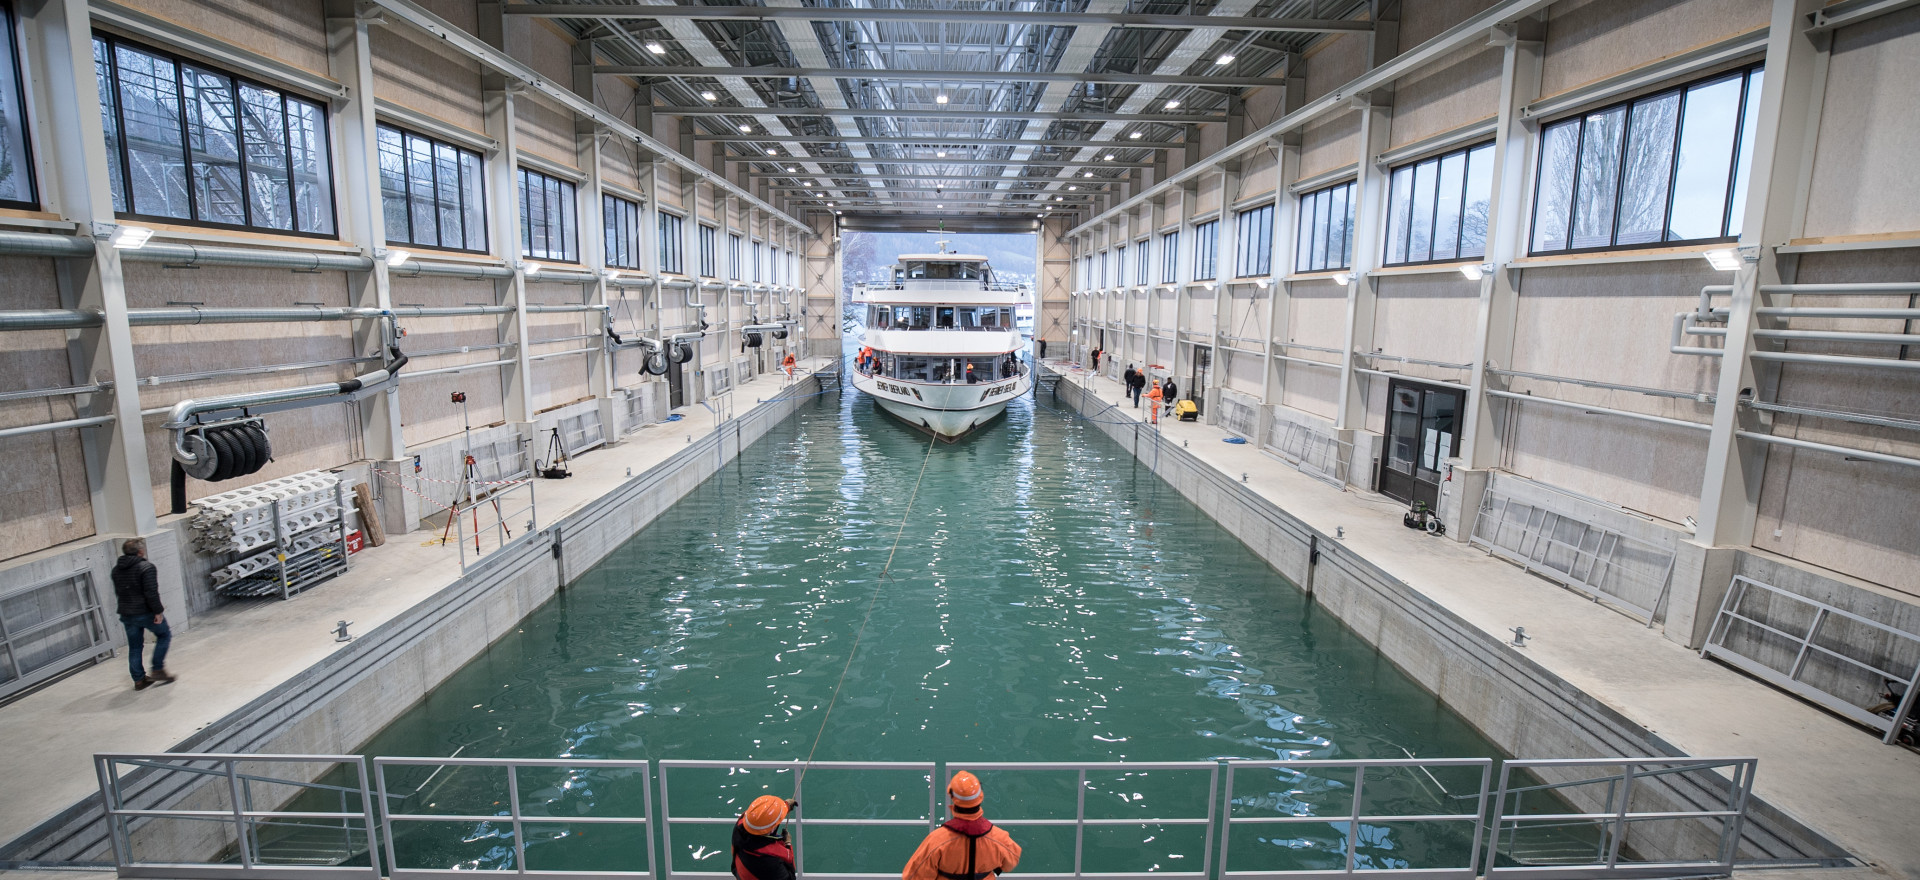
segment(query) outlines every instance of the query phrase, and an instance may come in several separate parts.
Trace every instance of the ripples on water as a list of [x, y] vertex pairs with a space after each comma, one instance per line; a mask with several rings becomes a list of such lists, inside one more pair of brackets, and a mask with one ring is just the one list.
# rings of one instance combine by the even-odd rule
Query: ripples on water
[[[900, 523], [929, 443], [852, 392], [819, 397], [530, 617], [366, 746], [371, 755], [800, 760], [808, 755], [843, 667], [847, 677], [813, 756], [819, 761], [1155, 761], [1496, 756], [1494, 748], [1094, 427], [1024, 399], [972, 439], [933, 446], [913, 514]], [[925, 814], [925, 783], [899, 777], [884, 784], [822, 769], [807, 778], [813, 815], [860, 815], [908, 818]], [[1236, 802], [1285, 814], [1347, 810], [1351, 776], [1239, 773]], [[674, 809], [727, 814], [767, 785], [791, 789], [790, 777], [676, 771]], [[1420, 803], [1458, 811], [1437, 789], [1472, 790], [1478, 776], [1429, 779], [1401, 773], [1367, 783], [1369, 810]], [[1000, 815], [1072, 815], [1071, 780], [1005, 779], [993, 802]], [[842, 844], [861, 870], [895, 870], [919, 833], [856, 833]], [[468, 832], [461, 847], [420, 846], [416, 856], [438, 865], [497, 866], [512, 857], [493, 833]], [[1281, 834], [1247, 834], [1245, 845], [1295, 853], [1338, 849], [1339, 828], [1317, 825], [1263, 826]], [[543, 790], [559, 812], [602, 811], [625, 798], [572, 773]], [[1135, 828], [1101, 852], [1145, 854], [1163, 870], [1197, 870], [1170, 841], [1195, 828], [1167, 828], [1160, 844]], [[1122, 775], [1090, 782], [1112, 816], [1146, 816], [1138, 789], [1190, 789], [1161, 775], [1152, 787]], [[724, 835], [675, 827], [678, 866], [724, 871]], [[410, 780], [427, 786], [412, 806], [461, 791], [477, 810], [498, 786], [466, 771]], [[1035, 864], [1071, 857], [1071, 838], [1030, 828]], [[1367, 848], [1381, 867], [1395, 864], [1408, 844], [1381, 830]], [[847, 653], [871, 601], [872, 615], [850, 667]], [[812, 833], [816, 853], [833, 845], [825, 829]], [[890, 578], [880, 579], [897, 533]], [[1203, 773], [1179, 782], [1205, 786]]]

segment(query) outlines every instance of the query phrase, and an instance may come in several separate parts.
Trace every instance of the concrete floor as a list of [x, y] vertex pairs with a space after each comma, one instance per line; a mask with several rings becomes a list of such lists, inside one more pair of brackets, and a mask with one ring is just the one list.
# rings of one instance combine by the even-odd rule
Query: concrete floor
[[[101, 752], [158, 753], [234, 711], [341, 648], [330, 633], [337, 620], [353, 621], [352, 633], [366, 633], [452, 583], [461, 575], [457, 549], [438, 542], [439, 535], [418, 529], [351, 557], [349, 572], [290, 599], [235, 602], [196, 616], [191, 632], [175, 636], [167, 666], [179, 679], [175, 684], [133, 692], [123, 654], [86, 669], [0, 710], [0, 743], [6, 743], [5, 773], [0, 773], [0, 842], [9, 841], [98, 789], [90, 757]], [[683, 420], [650, 425], [627, 436], [619, 445], [589, 452], [572, 461], [572, 479], [539, 481], [536, 487], [540, 523], [553, 523], [622, 485], [627, 468], [637, 475], [714, 430], [717, 419], [700, 404], [675, 410]], [[787, 384], [777, 372], [738, 385], [732, 393], [734, 414], [743, 414]], [[817, 359], [807, 362], [799, 381], [833, 360]]]
[[[1344, 545], [1474, 625], [1504, 641], [1511, 627], [1524, 626], [1531, 639], [1523, 650], [1534, 661], [1689, 754], [1702, 757], [1757, 757], [1756, 793], [1840, 844], [1871, 867], [1859, 876], [1920, 877], [1920, 754], [1880, 743], [1879, 736], [1689, 650], [1637, 622], [1463, 543], [1411, 533], [1400, 521], [1406, 505], [1375, 493], [1337, 490], [1253, 446], [1221, 442], [1231, 434], [1216, 426], [1161, 420], [1166, 442], [1183, 443], [1198, 459], [1236, 478], [1244, 473], [1252, 490], [1325, 534], [1345, 527]], [[1116, 405], [1099, 417], [1144, 419], [1146, 410], [1131, 408], [1119, 383], [1058, 362], [1065, 379]], [[1819, 870], [1796, 875], [1841, 880], [1853, 871]]]

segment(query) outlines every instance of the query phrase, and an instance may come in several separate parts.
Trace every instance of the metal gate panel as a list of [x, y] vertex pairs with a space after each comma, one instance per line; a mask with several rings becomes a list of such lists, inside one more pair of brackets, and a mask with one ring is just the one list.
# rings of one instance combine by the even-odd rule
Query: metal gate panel
[[81, 571], [0, 596], [0, 702], [80, 665], [93, 663], [114, 656], [114, 647], [110, 630], [89, 571]]

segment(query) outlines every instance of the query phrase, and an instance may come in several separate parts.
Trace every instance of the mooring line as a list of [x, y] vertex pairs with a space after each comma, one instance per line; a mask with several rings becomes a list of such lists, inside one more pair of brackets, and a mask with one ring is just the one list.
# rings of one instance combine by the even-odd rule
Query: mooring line
[[928, 464], [939, 438], [938, 431], [930, 431], [929, 445], [923, 457], [923, 462], [882, 571], [877, 579], [876, 586], [861, 624], [857, 631], [846, 662], [837, 681], [814, 741], [800, 771], [796, 776], [795, 787], [796, 800], [802, 782], [818, 748], [844, 682], [855, 656], [880, 592], [883, 588], [912, 510]]

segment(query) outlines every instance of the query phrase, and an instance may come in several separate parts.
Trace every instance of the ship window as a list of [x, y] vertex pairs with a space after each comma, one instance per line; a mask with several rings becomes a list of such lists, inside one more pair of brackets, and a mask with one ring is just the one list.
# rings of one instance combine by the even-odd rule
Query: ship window
[[938, 307], [936, 315], [937, 319], [936, 326], [942, 329], [951, 329], [955, 327], [955, 309], [952, 307]]
[[981, 280], [984, 276], [984, 271], [980, 264], [968, 262], [934, 262], [916, 261], [906, 264], [906, 278], [916, 280]]
[[901, 329], [908, 329], [921, 330], [931, 329], [933, 316], [933, 307], [894, 306], [893, 324]]

